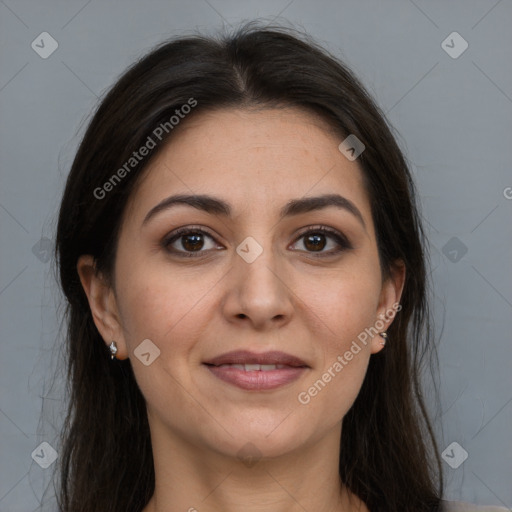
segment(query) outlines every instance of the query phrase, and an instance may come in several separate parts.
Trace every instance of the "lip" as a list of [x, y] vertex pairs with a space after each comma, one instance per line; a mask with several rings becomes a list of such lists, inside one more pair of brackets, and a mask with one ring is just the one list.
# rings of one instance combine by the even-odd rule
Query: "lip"
[[[229, 352], [216, 357], [203, 363], [213, 375], [223, 381], [245, 390], [268, 390], [278, 388], [298, 379], [310, 367], [299, 358], [283, 352], [273, 351], [259, 354], [243, 350]], [[280, 368], [265, 370], [247, 370], [223, 365], [250, 365], [280, 365]]]
[[249, 371], [243, 370], [233, 367], [205, 365], [208, 370], [216, 377], [223, 381], [245, 390], [253, 390], [257, 391], [274, 389], [285, 385], [298, 379], [303, 373], [307, 371], [307, 367], [296, 367], [286, 366], [288, 367], [272, 370], [259, 370]]
[[261, 354], [245, 350], [238, 350], [222, 354], [204, 362], [204, 364], [219, 366], [223, 364], [278, 364], [293, 367], [309, 367], [304, 361], [297, 357], [280, 351], [269, 351]]

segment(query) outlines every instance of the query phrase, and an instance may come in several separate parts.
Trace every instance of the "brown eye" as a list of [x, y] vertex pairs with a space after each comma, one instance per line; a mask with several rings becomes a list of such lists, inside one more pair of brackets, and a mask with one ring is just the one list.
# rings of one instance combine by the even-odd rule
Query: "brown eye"
[[[302, 244], [306, 252], [318, 253], [314, 255], [319, 257], [335, 255], [345, 250], [348, 250], [353, 248], [351, 244], [345, 236], [336, 230], [322, 226], [318, 226], [301, 234], [295, 243], [297, 243], [301, 240], [303, 240]], [[334, 241], [334, 249], [323, 251], [328, 246], [330, 241]]]
[[315, 251], [320, 251], [324, 248], [326, 244], [325, 235], [317, 233], [309, 234], [305, 237], [304, 241], [304, 245], [308, 250]]
[[[199, 256], [217, 247], [212, 236], [205, 231], [199, 228], [181, 228], [166, 237], [162, 242], [162, 246], [169, 252], [179, 256], [192, 257]], [[208, 247], [208, 243], [210, 243], [210, 247]]]
[[190, 251], [195, 251], [201, 249], [204, 244], [204, 240], [202, 240], [203, 235], [194, 233], [194, 234], [181, 235], [181, 243], [183, 248]]

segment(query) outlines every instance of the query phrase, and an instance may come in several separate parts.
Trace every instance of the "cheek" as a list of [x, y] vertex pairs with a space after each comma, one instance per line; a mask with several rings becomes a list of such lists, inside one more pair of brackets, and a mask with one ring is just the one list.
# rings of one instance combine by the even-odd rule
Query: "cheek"
[[305, 384], [298, 401], [309, 409], [311, 413], [321, 415], [327, 423], [333, 424], [341, 420], [356, 399], [365, 376], [371, 352], [371, 327], [375, 325], [380, 288], [380, 273], [369, 266], [357, 271], [355, 265], [349, 270], [339, 270], [334, 274], [317, 282], [316, 292], [306, 295], [306, 286], [311, 287], [311, 282], [302, 281], [303, 290], [299, 292], [301, 297], [308, 297], [304, 304], [313, 317], [320, 319], [317, 325], [322, 330], [315, 335], [319, 365]]
[[315, 278], [309, 277], [297, 280], [297, 293], [304, 302], [305, 307], [313, 312], [316, 317], [320, 319], [320, 324], [324, 332], [326, 342], [325, 347], [326, 351], [341, 350], [367, 328], [373, 326], [376, 320], [376, 315], [381, 288], [381, 280], [380, 271], [371, 265], [348, 265], [329, 273], [325, 272]]
[[163, 351], [173, 340], [173, 345], [192, 336], [190, 329], [192, 317], [205, 315], [204, 310], [208, 301], [208, 294], [218, 282], [220, 275], [183, 269], [177, 271], [161, 265], [125, 265], [120, 262], [118, 292], [121, 321], [125, 334], [125, 340], [131, 352], [145, 338], [152, 339]]
[[[208, 323], [207, 308], [209, 292], [218, 280], [205, 276], [193, 279], [185, 272], [171, 273], [166, 269], [155, 265], [152, 269], [147, 265], [138, 267], [120, 266], [118, 291], [120, 316], [125, 339], [137, 382], [150, 408], [164, 411], [176, 408], [189, 411], [190, 416], [197, 415], [197, 421], [205, 421], [196, 410], [198, 406], [183, 389], [192, 389], [190, 376], [187, 370], [191, 352], [194, 346], [195, 340], [200, 339]], [[137, 358], [138, 348], [142, 341], [150, 339], [159, 350], [157, 357], [150, 356], [151, 362], [147, 366]]]

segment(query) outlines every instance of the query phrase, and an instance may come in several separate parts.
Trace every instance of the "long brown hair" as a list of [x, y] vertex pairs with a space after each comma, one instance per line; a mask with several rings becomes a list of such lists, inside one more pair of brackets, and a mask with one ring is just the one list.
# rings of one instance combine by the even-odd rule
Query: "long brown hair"
[[343, 420], [339, 469], [340, 479], [367, 504], [371, 511], [437, 511], [442, 490], [441, 467], [437, 447], [420, 388], [420, 377], [424, 361], [431, 364], [433, 351], [427, 295], [425, 238], [420, 221], [413, 182], [405, 159], [382, 112], [347, 67], [304, 34], [281, 27], [262, 27], [250, 22], [232, 34], [213, 37], [194, 35], [165, 41], [128, 69], [105, 96], [92, 118], [76, 154], [63, 195], [57, 227], [56, 250], [60, 283], [67, 301], [68, 412], [62, 432], [58, 498], [61, 512], [114, 512], [141, 511], [154, 492], [155, 476], [145, 401], [137, 385], [129, 359], [111, 361], [105, 344], [96, 327], [75, 266], [80, 255], [93, 254], [98, 270], [111, 277], [115, 261], [117, 239], [124, 209], [141, 173], [173, 133], [170, 126], [151, 153], [117, 180], [105, 195], [98, 192], [129, 159], [133, 151], [143, 146], [157, 127], [168, 121], [175, 111], [194, 97], [196, 112], [226, 107], [297, 107], [318, 113], [343, 137], [353, 133], [367, 147], [358, 159], [371, 205], [382, 270], [386, 275], [396, 260], [404, 261], [407, 271], [401, 302], [402, 308], [388, 330], [390, 340], [384, 351], [372, 356], [360, 393]]

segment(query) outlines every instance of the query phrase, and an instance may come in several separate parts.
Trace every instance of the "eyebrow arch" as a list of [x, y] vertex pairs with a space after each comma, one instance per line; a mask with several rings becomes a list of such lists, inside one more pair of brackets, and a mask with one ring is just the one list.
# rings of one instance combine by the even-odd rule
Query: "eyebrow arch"
[[[366, 225], [359, 209], [349, 199], [337, 194], [326, 194], [321, 196], [303, 198], [290, 200], [281, 210], [279, 215], [280, 219], [326, 208], [332, 206], [345, 210], [355, 216], [366, 230]], [[189, 195], [181, 194], [171, 196], [163, 200], [151, 209], [147, 214], [142, 224], [143, 226], [153, 217], [159, 213], [169, 209], [176, 205], [184, 204], [205, 212], [211, 214], [232, 217], [232, 208], [227, 202], [209, 195]]]

